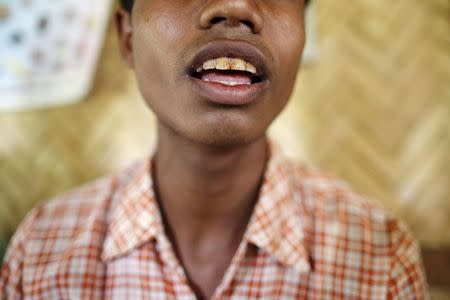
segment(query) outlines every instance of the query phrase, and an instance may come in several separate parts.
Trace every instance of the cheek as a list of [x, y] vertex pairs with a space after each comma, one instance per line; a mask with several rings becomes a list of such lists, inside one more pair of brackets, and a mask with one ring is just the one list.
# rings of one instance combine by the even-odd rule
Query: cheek
[[160, 88], [165, 86], [173, 80], [172, 76], [174, 73], [177, 52], [183, 35], [181, 23], [176, 13], [170, 13], [166, 11], [152, 10], [152, 12], [139, 15], [136, 19], [133, 38], [134, 56], [134, 63], [137, 76], [144, 93], [147, 89], [154, 95], [161, 94]]
[[180, 21], [182, 16], [178, 13], [174, 12], [166, 12], [156, 12], [152, 17], [150, 23], [146, 25], [154, 29], [154, 35], [160, 42], [170, 46], [176, 45], [180, 41], [184, 35], [183, 27], [183, 22]]
[[[137, 20], [134, 30], [134, 40], [135, 48], [140, 56], [152, 56], [157, 58], [161, 61], [172, 53], [175, 52], [183, 36], [183, 27], [176, 13], [172, 13], [165, 11], [153, 10], [147, 14], [150, 17], [143, 16]], [[160, 62], [164, 65], [171, 61], [170, 60]]]
[[152, 39], [159, 42], [171, 42], [176, 41], [183, 36], [183, 21], [185, 18], [172, 2], [174, 0], [168, 1], [147, 0], [137, 1], [135, 0], [135, 8], [133, 18], [133, 22], [140, 28], [146, 28]]
[[290, 91], [294, 85], [304, 47], [305, 37], [303, 21], [302, 16], [295, 14], [294, 16], [277, 18], [278, 22], [271, 26], [277, 30], [273, 33], [274, 41], [273, 45], [274, 45], [278, 60], [276, 64], [276, 73], [278, 77], [276, 88], [278, 96], [285, 97], [289, 97]]
[[304, 33], [303, 21], [299, 16], [299, 19], [293, 20], [293, 18], [279, 17], [277, 23], [271, 24], [271, 28], [274, 28], [275, 31], [271, 33], [273, 37], [272, 40], [272, 48], [276, 58], [275, 65], [275, 72], [276, 78], [272, 79], [274, 84], [271, 98], [278, 100], [276, 101], [272, 101], [273, 111], [279, 112], [286, 104], [292, 92], [298, 72], [300, 61], [303, 51], [305, 38]]
[[287, 24], [285, 26], [279, 28], [285, 28], [280, 30], [278, 34], [276, 35], [277, 39], [278, 50], [280, 54], [280, 65], [282, 68], [284, 74], [287, 70], [289, 73], [293, 72], [297, 73], [298, 65], [303, 52], [305, 41], [305, 35], [304, 31], [303, 26], [294, 26]]

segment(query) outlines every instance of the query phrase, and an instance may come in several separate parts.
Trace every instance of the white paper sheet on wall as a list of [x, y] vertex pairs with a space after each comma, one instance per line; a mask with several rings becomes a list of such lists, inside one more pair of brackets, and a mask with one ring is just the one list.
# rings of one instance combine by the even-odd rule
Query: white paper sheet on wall
[[111, 5], [111, 0], [80, 1], [76, 0], [0, 0], [0, 111], [14, 111], [47, 106], [61, 105], [78, 101], [84, 97], [89, 91], [102, 43]]

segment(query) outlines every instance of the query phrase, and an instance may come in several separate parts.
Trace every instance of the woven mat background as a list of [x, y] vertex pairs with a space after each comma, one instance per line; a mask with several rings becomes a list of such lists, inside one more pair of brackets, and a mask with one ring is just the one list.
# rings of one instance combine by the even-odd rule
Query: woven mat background
[[[450, 85], [449, 22], [450, 4], [448, 0], [358, 0], [346, 5], [341, 1], [319, 0], [315, 3], [317, 26], [318, 61], [302, 68], [291, 104], [270, 131], [289, 153], [299, 159], [306, 159], [333, 173], [350, 181], [357, 190], [381, 202], [391, 211], [407, 221], [423, 243], [428, 246], [450, 245], [449, 126]], [[69, 107], [20, 113], [0, 114], [0, 239], [9, 237], [25, 214], [36, 204], [87, 181], [125, 166], [149, 152], [154, 140], [154, 117], [142, 103], [131, 73], [120, 61], [113, 30], [108, 35], [93, 93], [83, 102]]]

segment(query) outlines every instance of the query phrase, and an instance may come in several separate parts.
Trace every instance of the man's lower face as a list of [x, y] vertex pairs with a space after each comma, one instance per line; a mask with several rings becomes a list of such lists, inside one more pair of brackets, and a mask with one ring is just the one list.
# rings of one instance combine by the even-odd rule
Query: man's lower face
[[[264, 135], [267, 128], [286, 103], [274, 101], [270, 93], [270, 89], [266, 87], [259, 88], [255, 93], [257, 94], [251, 104], [241, 105], [231, 105], [216, 103], [216, 99], [203, 96], [203, 92], [195, 80], [187, 77], [174, 84], [165, 84], [158, 85], [141, 83], [141, 90], [149, 106], [154, 112], [162, 125], [180, 135], [204, 144], [215, 145], [230, 145], [248, 143], [255, 140]], [[205, 89], [217, 89], [221, 92], [222, 87], [210, 86]]]
[[[162, 125], [187, 138], [204, 144], [221, 145], [248, 143], [263, 136], [270, 124], [285, 106], [294, 84], [304, 41], [303, 26], [303, 7], [287, 3], [280, 4], [276, 7], [270, 4], [275, 1], [261, 1], [261, 5], [253, 7], [257, 1], [243, 1], [246, 5], [237, 5], [232, 1], [210, 1], [210, 5], [199, 5], [206, 1], [191, 1], [189, 5], [182, 1], [137, 1], [133, 14], [133, 48], [134, 66], [140, 89], [144, 98]], [[267, 21], [264, 16], [273, 18]]]

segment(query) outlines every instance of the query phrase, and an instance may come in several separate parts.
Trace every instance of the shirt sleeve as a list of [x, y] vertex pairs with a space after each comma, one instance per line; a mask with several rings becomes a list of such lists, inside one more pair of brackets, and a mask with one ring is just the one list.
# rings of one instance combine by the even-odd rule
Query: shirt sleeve
[[413, 237], [406, 226], [402, 222], [394, 221], [392, 225], [392, 249], [393, 257], [391, 265], [387, 299], [430, 299], [421, 256], [420, 248], [417, 242]]
[[19, 227], [11, 240], [8, 250], [7, 250], [1, 271], [0, 278], [0, 300], [7, 299], [9, 300], [22, 299], [22, 284], [23, 266], [25, 255], [25, 244], [29, 237], [37, 216], [37, 209], [31, 211]]

